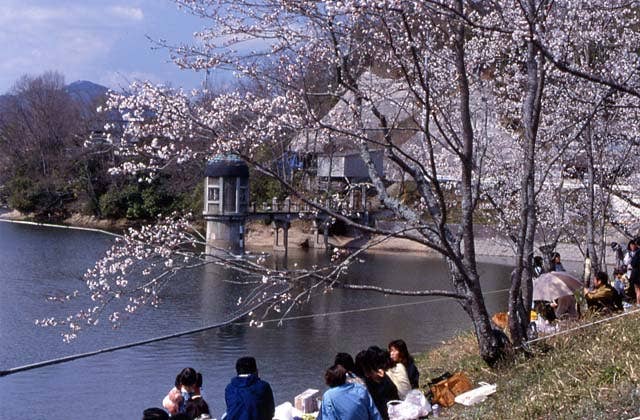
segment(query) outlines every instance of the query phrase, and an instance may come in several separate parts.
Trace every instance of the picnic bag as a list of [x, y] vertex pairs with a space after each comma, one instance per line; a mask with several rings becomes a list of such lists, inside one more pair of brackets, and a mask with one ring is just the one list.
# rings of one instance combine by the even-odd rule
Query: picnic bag
[[451, 407], [455, 402], [455, 397], [469, 390], [473, 387], [467, 376], [462, 372], [456, 372], [450, 377], [442, 380], [430, 386], [430, 390], [432, 394], [432, 404], [438, 404], [444, 407]]

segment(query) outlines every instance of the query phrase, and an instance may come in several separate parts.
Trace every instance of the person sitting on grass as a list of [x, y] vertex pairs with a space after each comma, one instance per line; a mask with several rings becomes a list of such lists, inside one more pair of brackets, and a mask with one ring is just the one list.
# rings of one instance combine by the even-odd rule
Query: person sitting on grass
[[255, 358], [247, 356], [239, 358], [236, 363], [236, 368], [237, 376], [232, 379], [225, 389], [225, 399], [227, 408], [226, 417], [227, 420], [272, 420], [275, 411], [275, 407], [273, 393], [270, 384], [259, 377]]
[[387, 402], [399, 399], [398, 389], [392, 380], [386, 373], [384, 369], [386, 363], [380, 356], [379, 347], [373, 346], [368, 349], [364, 350], [357, 354], [355, 360], [356, 370], [362, 374], [365, 380], [365, 384], [379, 412], [383, 419], [389, 419], [387, 408]]
[[554, 310], [556, 320], [557, 319], [577, 319], [579, 316], [577, 309], [577, 304], [574, 294], [562, 296], [556, 299], [550, 305]]
[[599, 312], [606, 312], [619, 311], [623, 309], [621, 297], [614, 288], [609, 285], [608, 273], [600, 271], [595, 274], [593, 282], [594, 290], [590, 291], [586, 288], [584, 289], [585, 297], [589, 309]]
[[534, 310], [538, 315], [542, 319], [549, 323], [556, 321], [555, 311], [553, 307], [550, 302], [541, 300], [535, 300], [534, 303]]
[[354, 361], [352, 357], [349, 353], [340, 352], [336, 356], [334, 362], [335, 365], [341, 365], [345, 368], [346, 372], [346, 383], [352, 383], [359, 384], [364, 386], [365, 384], [363, 379], [355, 373], [356, 369]]
[[[627, 300], [628, 279], [626, 277], [626, 270], [623, 268], [615, 268], [613, 271], [613, 281], [612, 285], [614, 288], [623, 299], [623, 300]], [[635, 297], [635, 292], [632, 296]]]
[[175, 380], [174, 386], [163, 400], [163, 407], [172, 415], [185, 412], [185, 405], [188, 400], [195, 395], [200, 395], [200, 389], [202, 385], [202, 375], [194, 370], [195, 369], [189, 367], [183, 369], [177, 376]]
[[394, 361], [390, 356], [389, 351], [382, 350], [379, 357], [383, 358], [385, 362], [385, 372], [391, 379], [396, 386], [400, 399], [404, 400], [407, 394], [412, 388], [406, 368], [402, 363]]
[[389, 350], [391, 359], [395, 362], [401, 363], [405, 366], [412, 389], [416, 389], [419, 388], [419, 372], [415, 365], [413, 357], [409, 353], [407, 346], [404, 340], [399, 339], [390, 342], [388, 345], [388, 350]]
[[383, 420], [371, 396], [365, 387], [358, 384], [350, 383], [346, 382], [346, 377], [347, 371], [342, 365], [338, 364], [328, 368], [325, 374], [325, 382], [330, 388], [324, 393], [320, 410], [317, 420]]

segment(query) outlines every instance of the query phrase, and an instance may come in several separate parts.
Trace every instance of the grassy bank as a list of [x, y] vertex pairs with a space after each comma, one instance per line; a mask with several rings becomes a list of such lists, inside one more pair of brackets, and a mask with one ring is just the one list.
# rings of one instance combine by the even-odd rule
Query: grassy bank
[[[419, 355], [416, 360], [424, 382], [447, 371], [463, 370], [474, 383], [481, 381], [497, 384], [497, 392], [479, 405], [468, 407], [456, 404], [449, 409], [442, 409], [442, 416], [448, 418], [481, 419], [556, 419], [627, 419], [640, 415], [640, 319], [640, 312], [536, 343], [532, 347], [530, 356], [518, 355], [514, 361], [494, 368], [487, 367], [477, 354], [477, 346], [474, 335], [469, 334], [460, 336], [429, 352]], [[599, 318], [590, 318], [582, 322], [589, 322]]]

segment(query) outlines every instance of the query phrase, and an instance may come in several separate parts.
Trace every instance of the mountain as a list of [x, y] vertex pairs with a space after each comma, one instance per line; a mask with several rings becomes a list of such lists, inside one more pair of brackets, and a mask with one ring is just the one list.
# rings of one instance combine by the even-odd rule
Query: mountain
[[95, 105], [96, 102], [100, 102], [106, 94], [108, 88], [98, 84], [88, 81], [75, 81], [64, 88], [71, 97], [88, 106]]

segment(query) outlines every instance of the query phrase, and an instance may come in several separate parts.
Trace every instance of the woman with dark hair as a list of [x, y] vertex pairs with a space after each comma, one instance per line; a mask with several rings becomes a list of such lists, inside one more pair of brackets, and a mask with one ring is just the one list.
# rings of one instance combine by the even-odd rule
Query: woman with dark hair
[[187, 367], [182, 370], [179, 374], [177, 378], [181, 379], [180, 380], [180, 384], [184, 387], [188, 387], [193, 390], [197, 384], [198, 380], [198, 373], [193, 368]]
[[388, 419], [387, 402], [399, 399], [398, 391], [396, 386], [391, 379], [385, 372], [387, 365], [386, 359], [384, 357], [384, 350], [372, 345], [368, 350], [359, 352], [355, 359], [356, 370], [362, 372], [365, 382], [366, 387], [370, 394], [382, 418]]
[[414, 389], [419, 388], [419, 372], [415, 365], [413, 357], [409, 353], [406, 343], [403, 340], [399, 339], [390, 342], [388, 346], [391, 359], [396, 363], [400, 363], [405, 367], [411, 387]]
[[356, 369], [354, 361], [350, 354], [341, 352], [337, 354], [334, 360], [334, 365], [340, 365], [344, 367], [346, 371], [346, 382], [351, 383], [357, 383], [364, 386], [364, 380], [355, 373]]
[[411, 391], [412, 387], [405, 367], [402, 363], [392, 360], [390, 356], [390, 352], [385, 350], [379, 349], [381, 350], [380, 357], [383, 358], [385, 367], [385, 372], [396, 386], [398, 393], [400, 399], [404, 400], [409, 391]]
[[320, 410], [317, 419], [322, 420], [381, 420], [382, 418], [371, 396], [364, 387], [353, 383], [346, 383], [346, 369], [339, 363], [328, 368], [325, 374], [325, 382], [330, 388], [324, 393]]
[[183, 396], [185, 403], [195, 395], [200, 395], [200, 389], [202, 385], [202, 375], [194, 370], [195, 369], [189, 367], [182, 370], [178, 376], [180, 384], [180, 390]]

